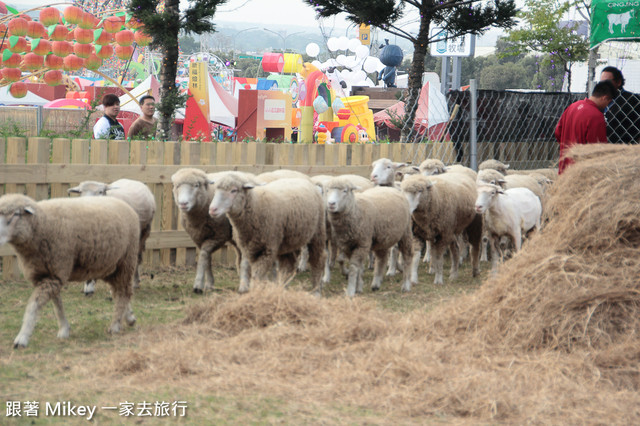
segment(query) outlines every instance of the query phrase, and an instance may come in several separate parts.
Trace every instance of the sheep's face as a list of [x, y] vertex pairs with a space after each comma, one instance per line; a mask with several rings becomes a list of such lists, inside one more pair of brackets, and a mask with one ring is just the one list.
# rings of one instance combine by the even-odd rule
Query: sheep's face
[[425, 176], [430, 176], [445, 173], [445, 167], [443, 161], [432, 159], [427, 159], [420, 164], [419, 169], [420, 173]]
[[109, 188], [107, 184], [102, 182], [90, 181], [83, 181], [78, 186], [68, 189], [68, 193], [71, 194], [73, 193], [78, 194], [83, 197], [90, 196], [106, 196]]
[[255, 185], [251, 183], [234, 180], [224, 179], [214, 186], [215, 193], [209, 207], [209, 215], [212, 217], [219, 217], [228, 213], [233, 214], [237, 214], [243, 211], [246, 199], [246, 192], [252, 189]]
[[406, 163], [402, 163], [394, 162], [386, 158], [382, 158], [377, 160], [372, 163], [372, 171], [370, 179], [375, 185], [380, 186], [390, 186], [394, 184], [396, 170], [406, 165]]
[[405, 197], [409, 203], [411, 213], [417, 210], [420, 204], [424, 202], [428, 202], [430, 196], [429, 192], [433, 184], [431, 181], [422, 175], [408, 175], [403, 181], [401, 185], [401, 189]]
[[328, 212], [333, 213], [337, 213], [345, 211], [349, 205], [354, 204], [354, 191], [356, 187], [352, 185], [329, 185], [326, 194], [326, 207]]
[[[35, 214], [35, 209], [30, 200], [21, 195], [16, 195], [12, 194], [11, 196], [2, 197], [5, 199], [0, 201], [0, 246], [13, 242], [19, 242], [22, 228], [24, 227], [25, 223], [24, 217]], [[9, 201], [6, 197], [16, 198], [17, 197], [21, 197], [29, 200], [25, 203], [21, 202], [6, 202]]]
[[485, 184], [478, 186], [477, 191], [477, 198], [475, 204], [475, 209], [477, 213], [482, 214], [489, 209], [493, 201], [497, 196], [498, 194], [503, 193], [500, 187], [496, 185]]
[[173, 179], [173, 194], [175, 203], [182, 212], [189, 212], [197, 205], [207, 197], [208, 185], [208, 181], [205, 174], [203, 172], [202, 175], [194, 175], [187, 179]]

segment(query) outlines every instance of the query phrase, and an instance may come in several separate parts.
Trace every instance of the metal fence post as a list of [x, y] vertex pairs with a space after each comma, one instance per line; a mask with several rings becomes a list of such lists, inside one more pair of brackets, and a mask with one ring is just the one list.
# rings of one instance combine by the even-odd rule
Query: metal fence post
[[477, 171], [477, 83], [475, 79], [470, 79], [470, 124], [470, 166], [473, 170]]
[[43, 106], [39, 105], [37, 108], [36, 118], [37, 124], [37, 136], [40, 136], [42, 130], [43, 124]]

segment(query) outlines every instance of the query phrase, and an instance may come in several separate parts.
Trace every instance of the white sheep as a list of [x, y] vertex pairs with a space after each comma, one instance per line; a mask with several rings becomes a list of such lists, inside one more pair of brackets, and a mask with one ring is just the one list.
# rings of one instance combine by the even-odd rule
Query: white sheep
[[508, 236], [514, 245], [516, 252], [520, 250], [522, 242], [522, 236], [531, 229], [539, 230], [542, 208], [539, 197], [527, 188], [515, 188], [504, 190], [499, 186], [490, 184], [480, 184], [477, 189], [477, 198], [475, 204], [476, 212], [483, 215], [485, 227], [488, 234], [492, 253], [492, 271], [496, 273], [498, 262], [498, 244], [501, 236]]
[[[337, 177], [327, 185], [326, 203], [333, 241], [350, 261], [347, 294], [351, 297], [362, 290], [363, 263], [371, 250], [375, 255], [374, 277], [371, 286], [372, 290], [379, 290], [383, 277], [383, 270], [386, 264], [389, 251], [396, 243], [405, 259], [412, 259], [413, 253], [410, 212], [408, 203], [400, 191], [393, 188], [381, 187], [372, 188], [360, 193], [354, 191], [358, 188], [348, 179]], [[410, 291], [412, 285], [409, 268], [404, 268], [402, 291]]]
[[[156, 209], [155, 199], [153, 194], [145, 184], [139, 181], [127, 179], [119, 179], [110, 184], [94, 181], [83, 181], [77, 186], [68, 189], [68, 193], [78, 194], [82, 197], [93, 196], [111, 196], [120, 199], [130, 205], [138, 215], [140, 223], [140, 236], [138, 260], [138, 267], [134, 273], [133, 284], [134, 289], [138, 288], [140, 283], [139, 269], [145, 249], [146, 243], [151, 231], [151, 225]], [[88, 280], [84, 286], [84, 294], [88, 296], [94, 294], [95, 280]]]
[[448, 173], [458, 173], [466, 175], [475, 181], [477, 177], [477, 173], [473, 169], [457, 164], [446, 166], [444, 164], [441, 160], [435, 159], [427, 159], [422, 162], [419, 167], [420, 173], [426, 176], [430, 176], [443, 174]]
[[[197, 261], [196, 274], [193, 287], [194, 293], [202, 293], [214, 288], [214, 279], [212, 271], [211, 257], [214, 252], [228, 243], [236, 247], [232, 237], [232, 227], [226, 216], [211, 218], [208, 213], [209, 205], [213, 197], [213, 188], [209, 182], [230, 172], [220, 172], [220, 174], [206, 174], [203, 170], [192, 168], [183, 168], [174, 173], [171, 178], [173, 185], [173, 192], [174, 200], [180, 211], [183, 226], [190, 237], [200, 250], [199, 256]], [[238, 263], [241, 261], [240, 255], [236, 249]]]
[[34, 329], [38, 313], [49, 299], [53, 300], [55, 314], [59, 325], [58, 338], [65, 338], [69, 336], [70, 327], [64, 313], [61, 298], [61, 289], [68, 281], [83, 281], [90, 278], [104, 279], [110, 286], [114, 299], [114, 315], [109, 329], [110, 333], [119, 333], [123, 319], [131, 326], [136, 322], [130, 306], [132, 291], [132, 277], [137, 266], [138, 248], [140, 232], [138, 216], [134, 210], [123, 201], [110, 197], [93, 197], [86, 199], [59, 198], [37, 202], [27, 196], [19, 194], [9, 194], [0, 197], [0, 245], [8, 243], [13, 246], [22, 264], [25, 277], [33, 283], [34, 289], [27, 303], [21, 329], [14, 341], [14, 347], [26, 347]]
[[407, 166], [409, 164], [402, 162], [394, 162], [387, 158], [381, 158], [372, 162], [372, 171], [369, 179], [377, 186], [394, 186], [396, 179], [396, 172], [400, 169]]
[[321, 279], [325, 260], [326, 228], [322, 197], [313, 183], [308, 179], [280, 179], [261, 186], [248, 177], [238, 174], [229, 174], [216, 181], [214, 187], [215, 194], [208, 209], [210, 216], [218, 218], [227, 216], [233, 226], [235, 237], [242, 253], [243, 263], [248, 264], [249, 268], [240, 268], [244, 271], [251, 269], [250, 283], [241, 280], [240, 292], [245, 292], [258, 281], [267, 279], [269, 272], [277, 260], [278, 263], [278, 282], [285, 284], [293, 278], [297, 259], [303, 246], [308, 248], [313, 288], [317, 294], [321, 294], [322, 288]]
[[[431, 244], [432, 252], [432, 260], [435, 273], [434, 284], [443, 284], [443, 256], [447, 246], [451, 251], [451, 263], [450, 280], [457, 280], [459, 261], [459, 251], [457, 236], [465, 233], [472, 248], [471, 258], [472, 264], [472, 276], [477, 276], [479, 272], [478, 266], [479, 250], [482, 234], [482, 216], [475, 213], [475, 182], [464, 174], [452, 173], [445, 173], [441, 175], [432, 176], [416, 175], [408, 176], [401, 184], [402, 190], [409, 201], [415, 226], [419, 228], [421, 236]], [[412, 276], [417, 277], [417, 270], [419, 259], [419, 254], [413, 258], [412, 267]]]
[[263, 183], [269, 183], [280, 179], [291, 178], [310, 179], [308, 175], [294, 170], [286, 169], [278, 169], [269, 172], [265, 172], [258, 174], [255, 178], [258, 182]]

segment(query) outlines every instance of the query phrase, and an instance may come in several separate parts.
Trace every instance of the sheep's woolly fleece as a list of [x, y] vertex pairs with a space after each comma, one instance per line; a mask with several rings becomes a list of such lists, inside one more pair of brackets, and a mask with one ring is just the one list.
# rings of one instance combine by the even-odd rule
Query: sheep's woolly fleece
[[212, 389], [232, 395], [268, 394], [314, 406], [322, 404], [362, 407], [382, 414], [381, 423], [395, 419], [413, 422], [544, 424], [637, 424], [640, 420], [640, 255], [640, 147], [586, 146], [571, 151], [576, 163], [554, 183], [547, 206], [545, 228], [526, 243], [521, 251], [503, 265], [496, 277], [485, 282], [478, 291], [449, 300], [429, 312], [390, 313], [362, 300], [317, 299], [306, 293], [271, 287], [254, 288], [248, 295], [217, 295], [189, 309], [185, 321], [166, 327], [158, 326], [135, 338], [139, 347], [114, 353], [91, 368], [98, 368], [98, 380], [123, 379], [144, 389], [172, 381], [194, 390]]

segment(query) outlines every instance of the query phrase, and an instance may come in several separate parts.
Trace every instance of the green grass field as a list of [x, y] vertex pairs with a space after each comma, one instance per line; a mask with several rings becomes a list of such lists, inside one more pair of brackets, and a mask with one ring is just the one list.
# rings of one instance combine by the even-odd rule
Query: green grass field
[[[298, 424], [380, 424], [398, 421], [412, 424], [416, 419], [392, 419], [375, 407], [356, 407], [340, 402], [310, 404], [307, 398], [293, 399], [258, 391], [246, 391], [239, 386], [236, 392], [220, 392], [210, 388], [200, 389], [191, 381], [172, 380], [153, 387], [151, 392], [145, 385], [116, 379], [105, 384], [104, 379], [92, 381], [92, 365], [98, 367], [109, 361], [112, 353], [126, 349], [138, 353], [140, 341], [150, 333], [163, 329], [170, 330], [182, 322], [189, 307], [215, 295], [223, 300], [236, 297], [237, 276], [234, 270], [215, 268], [216, 290], [210, 294], [198, 295], [191, 292], [196, 269], [144, 270], [141, 287], [135, 294], [132, 305], [138, 323], [117, 336], [106, 334], [113, 308], [107, 285], [99, 281], [94, 296], [83, 296], [81, 283], [71, 283], [63, 291], [62, 299], [71, 328], [70, 339], [56, 339], [57, 325], [50, 302], [41, 313], [27, 349], [12, 349], [12, 343], [20, 328], [25, 306], [33, 287], [25, 281], [0, 282], [0, 398], [3, 402], [0, 424], [44, 424], [51, 423], [78, 424], [86, 422], [86, 418], [45, 415], [46, 403], [54, 404], [59, 401], [72, 401], [78, 405], [98, 405], [93, 421], [110, 424], [118, 424], [131, 421], [156, 423], [180, 421], [189, 424], [271, 424], [275, 423]], [[409, 293], [400, 292], [401, 274], [385, 278], [381, 291], [372, 293], [369, 288], [372, 271], [365, 272], [365, 292], [356, 298], [372, 301], [381, 312], [407, 313], [414, 310], [428, 310], [439, 303], [460, 293], [474, 291], [486, 276], [489, 265], [483, 262], [481, 277], [471, 278], [469, 266], [465, 262], [455, 283], [447, 283], [441, 286], [432, 285], [433, 275], [427, 275], [424, 263], [420, 268], [420, 283]], [[117, 405], [126, 401], [140, 403], [187, 401], [187, 417], [159, 416], [127, 418], [119, 415], [117, 410], [101, 409], [101, 405]], [[39, 401], [39, 417], [7, 417], [7, 405], [15, 401]], [[344, 298], [345, 279], [334, 269], [331, 283], [324, 290], [324, 298]], [[311, 286], [308, 273], [299, 273], [287, 291], [308, 290]]]

